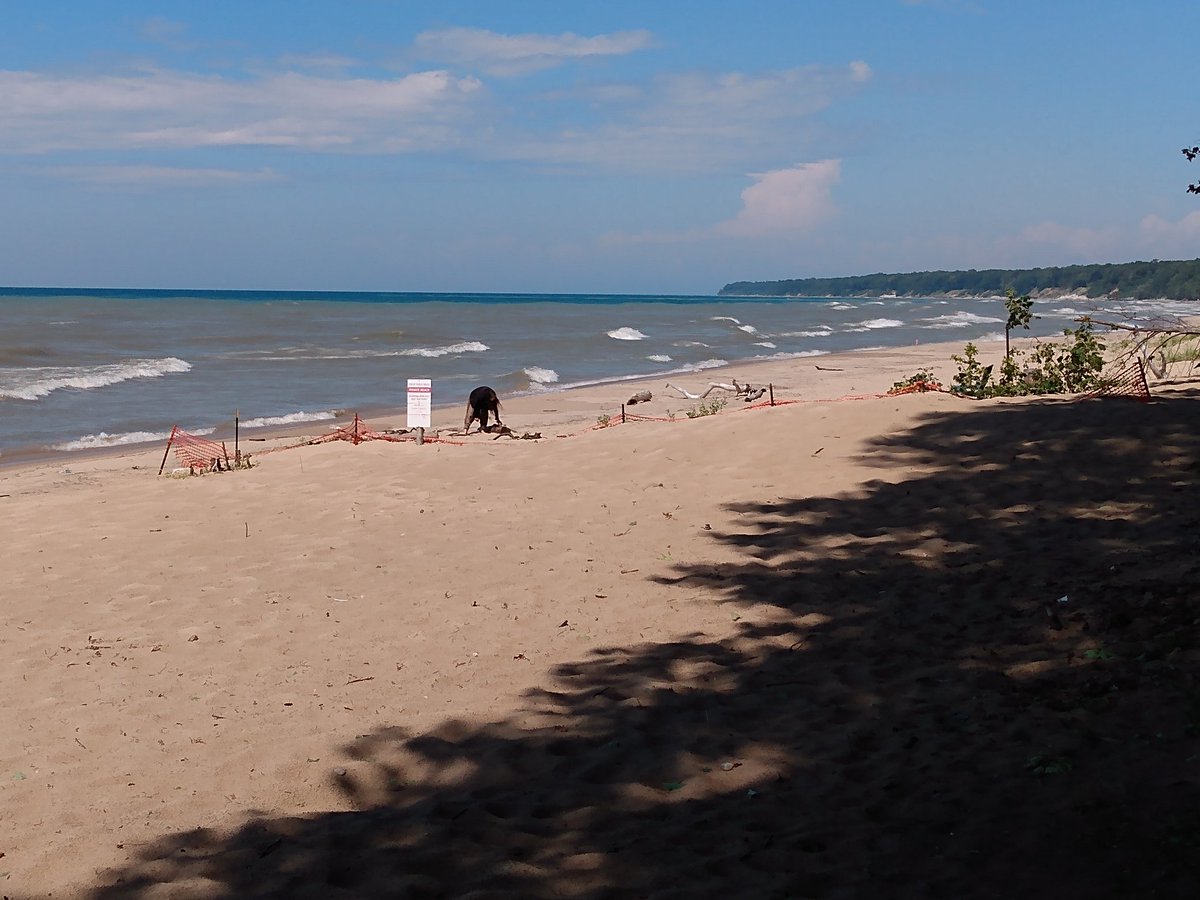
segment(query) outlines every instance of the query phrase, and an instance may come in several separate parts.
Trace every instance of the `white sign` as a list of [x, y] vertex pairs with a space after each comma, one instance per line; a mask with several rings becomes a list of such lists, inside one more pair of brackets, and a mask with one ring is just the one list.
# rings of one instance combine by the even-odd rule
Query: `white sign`
[[431, 404], [432, 384], [431, 379], [407, 379], [407, 428], [429, 428], [431, 424]]

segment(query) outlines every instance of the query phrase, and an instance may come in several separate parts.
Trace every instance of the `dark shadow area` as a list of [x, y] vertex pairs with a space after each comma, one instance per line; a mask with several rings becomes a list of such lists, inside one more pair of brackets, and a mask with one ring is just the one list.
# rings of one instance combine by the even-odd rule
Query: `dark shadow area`
[[354, 741], [343, 782], [358, 811], [253, 821], [230, 835], [198, 831], [166, 836], [90, 895], [96, 900], [160, 897], [434, 897], [1191, 898], [1200, 883], [1200, 687], [1197, 682], [1200, 557], [1200, 399], [1188, 396], [1142, 405], [1123, 399], [974, 406], [930, 416], [911, 432], [879, 438], [869, 452], [882, 477], [855, 494], [738, 504], [740, 527], [711, 537], [740, 551], [735, 564], [680, 564], [668, 582], [698, 602], [723, 602], [746, 618], [738, 638], [610, 648], [556, 671], [552, 689], [529, 697], [524, 715], [482, 726], [452, 724], [428, 735], [387, 728]]

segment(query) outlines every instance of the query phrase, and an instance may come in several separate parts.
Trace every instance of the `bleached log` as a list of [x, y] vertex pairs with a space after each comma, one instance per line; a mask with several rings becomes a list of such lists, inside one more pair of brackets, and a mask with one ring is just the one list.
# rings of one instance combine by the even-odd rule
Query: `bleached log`
[[701, 399], [701, 395], [693, 393], [687, 390], [667, 382], [665, 387], [679, 392], [684, 399], [695, 400]]

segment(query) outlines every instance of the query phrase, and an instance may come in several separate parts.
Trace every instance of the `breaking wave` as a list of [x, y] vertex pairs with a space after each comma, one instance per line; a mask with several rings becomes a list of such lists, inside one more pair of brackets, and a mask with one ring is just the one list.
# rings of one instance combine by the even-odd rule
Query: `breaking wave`
[[170, 374], [187, 373], [192, 367], [190, 363], [174, 357], [157, 359], [131, 359], [120, 363], [86, 366], [0, 368], [0, 399], [37, 400], [57, 390], [89, 390], [117, 384], [134, 379], [160, 377]]
[[[170, 433], [137, 431], [124, 433], [110, 434], [101, 431], [97, 434], [84, 436], [74, 440], [58, 444], [52, 445], [51, 449], [62, 451], [73, 451], [109, 448], [124, 445], [164, 441], [171, 437]], [[191, 430], [190, 434], [203, 435], [210, 434], [216, 429], [208, 428]]]

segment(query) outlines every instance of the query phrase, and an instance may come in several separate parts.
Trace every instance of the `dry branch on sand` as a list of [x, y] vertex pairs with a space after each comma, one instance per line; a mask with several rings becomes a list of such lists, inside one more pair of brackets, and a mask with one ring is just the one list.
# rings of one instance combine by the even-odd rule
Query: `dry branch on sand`
[[1157, 316], [1144, 319], [1131, 318], [1118, 322], [1102, 320], [1090, 315], [1081, 315], [1077, 321], [1127, 333], [1129, 337], [1120, 346], [1114, 360], [1116, 365], [1127, 364], [1139, 358], [1156, 378], [1164, 379], [1173, 364], [1185, 363], [1188, 371], [1195, 369], [1200, 359], [1200, 325], [1175, 316]]
[[734, 379], [731, 384], [715, 382], [710, 382], [708, 387], [703, 393], [697, 394], [675, 385], [668, 383], [664, 387], [677, 391], [683, 398], [691, 400], [698, 400], [707, 398], [714, 390], [722, 390], [730, 392], [742, 397], [747, 403], [761, 398], [767, 391], [765, 387], [753, 388], [751, 384], [740, 384]]

